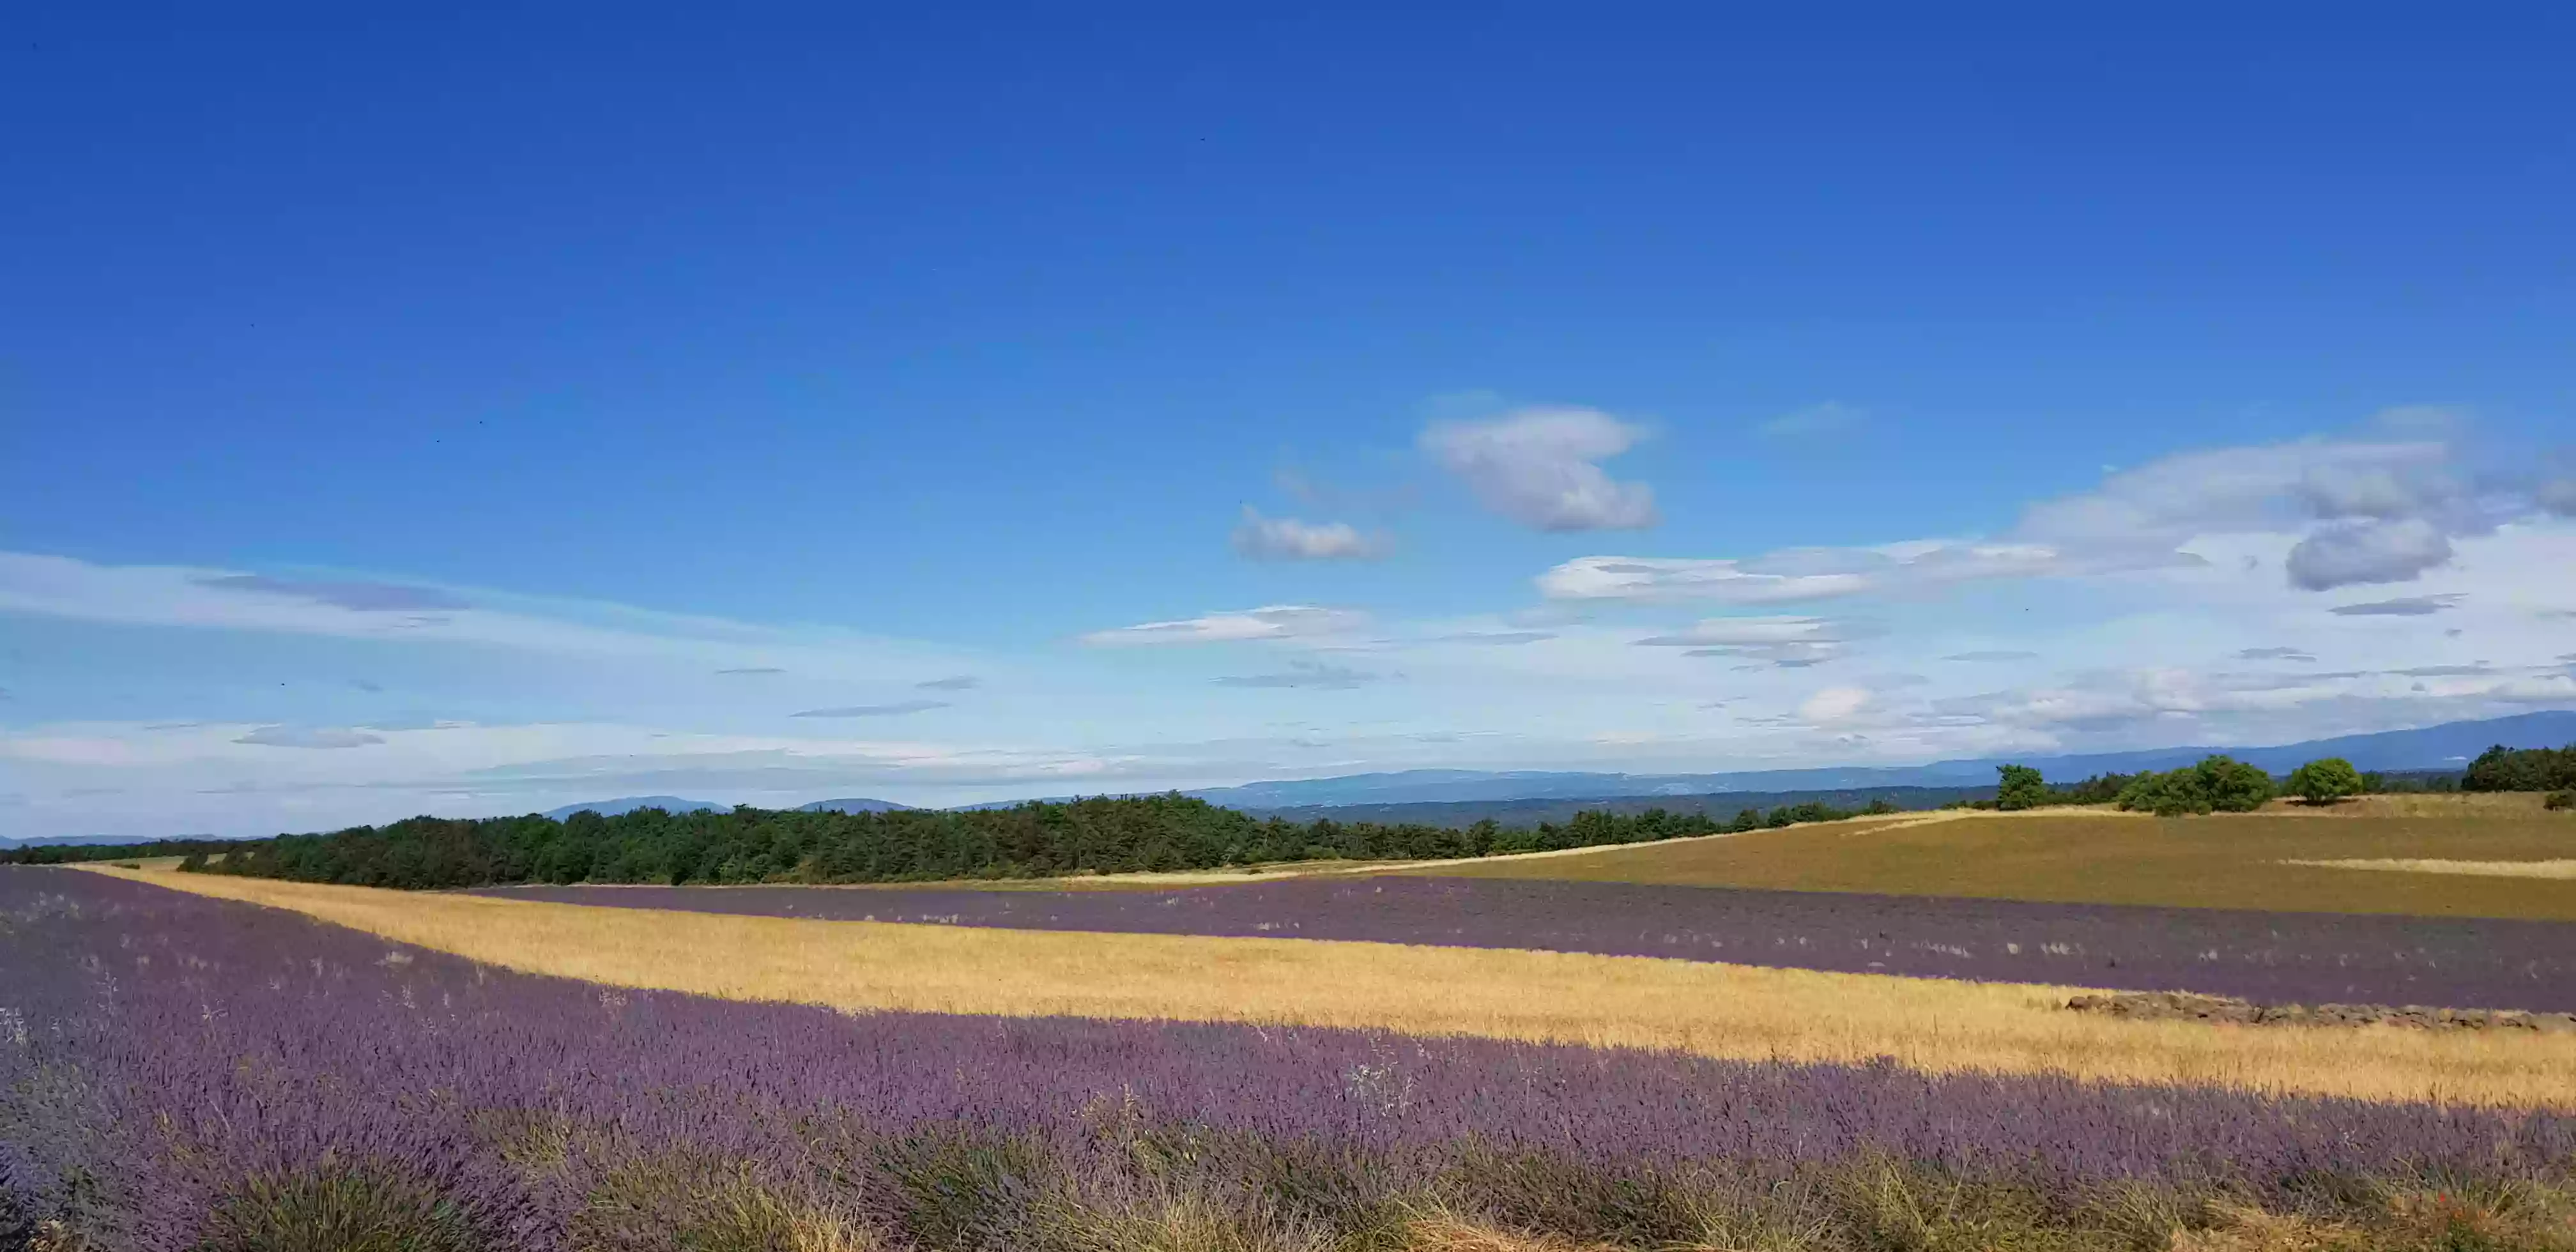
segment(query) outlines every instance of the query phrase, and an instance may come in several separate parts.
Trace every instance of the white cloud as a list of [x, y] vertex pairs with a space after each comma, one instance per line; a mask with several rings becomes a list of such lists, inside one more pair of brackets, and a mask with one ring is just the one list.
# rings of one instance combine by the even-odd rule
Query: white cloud
[[1848, 637], [1849, 633], [1841, 624], [1826, 618], [1795, 616], [1706, 618], [1681, 632], [1647, 637], [1636, 641], [1640, 646], [1702, 647], [1788, 643], [1836, 642]]
[[1384, 538], [1365, 535], [1346, 522], [1310, 523], [1294, 518], [1270, 518], [1247, 505], [1231, 539], [1235, 550], [1248, 558], [1270, 560], [1372, 559], [1383, 555], [1387, 546]]
[[2564, 517], [2576, 517], [2576, 477], [2566, 477], [2552, 480], [2543, 484], [2536, 493], [2536, 498], [2541, 507], [2554, 514]]
[[2408, 580], [2450, 563], [2455, 539], [2485, 535], [2512, 518], [2561, 508], [2556, 483], [2532, 493], [2472, 491], [2455, 465], [2459, 450], [2449, 442], [2417, 438], [2379, 441], [2318, 439], [2182, 453], [2108, 476], [2093, 490], [2029, 505], [2013, 528], [1995, 539], [1922, 539], [1859, 547], [1785, 550], [1749, 558], [1579, 557], [1541, 574], [1536, 585], [1549, 598], [1663, 602], [1698, 599], [1732, 603], [1773, 603], [1938, 587], [1978, 580], [2078, 576], [2199, 567], [2207, 560], [2192, 548], [2220, 536], [2283, 535], [2291, 541], [2285, 572], [2292, 585], [2307, 590]]
[[1529, 408], [1486, 421], [1434, 423], [1421, 434], [1420, 446], [1446, 469], [1462, 478], [1487, 508], [1536, 529], [1554, 532], [1644, 528], [1659, 521], [1650, 486], [1613, 480], [1595, 462], [1624, 453], [1642, 437], [1643, 430], [1596, 410], [1580, 408]]
[[114, 624], [335, 637], [405, 645], [481, 645], [593, 659], [687, 660], [716, 671], [740, 676], [779, 672], [784, 660], [803, 676], [872, 676], [892, 664], [931, 666], [960, 659], [947, 648], [828, 630], [769, 627], [724, 619], [647, 611], [616, 604], [563, 601], [480, 592], [470, 595], [371, 581], [283, 579], [181, 566], [103, 565], [57, 556], [0, 551], [0, 611]]
[[1091, 632], [1080, 637], [1081, 642], [1094, 646], [1121, 647], [1318, 638], [1354, 630], [1366, 625], [1367, 615], [1355, 611], [1311, 606], [1281, 605], [1238, 611], [1213, 613], [1195, 618], [1153, 622]]
[[1601, 599], [1652, 602], [1670, 602], [1701, 599], [1747, 604], [1804, 600], [1856, 593], [1868, 589], [1868, 580], [1854, 573], [1796, 576], [1748, 572], [1737, 561], [1607, 556], [1590, 556], [1567, 561], [1540, 575], [1536, 582], [1541, 593], [1553, 600]]
[[1840, 686], [1821, 689], [1799, 705], [1800, 716], [1810, 722], [1822, 725], [1846, 721], [1859, 714], [1871, 704], [1873, 696], [1869, 690], [1859, 687]]

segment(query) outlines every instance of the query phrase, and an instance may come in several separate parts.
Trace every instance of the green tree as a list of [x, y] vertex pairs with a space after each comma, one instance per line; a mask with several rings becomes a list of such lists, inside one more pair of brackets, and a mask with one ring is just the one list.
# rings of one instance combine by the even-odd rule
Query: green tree
[[2229, 812], [2251, 812], [2278, 794], [2273, 779], [2260, 768], [2223, 756], [2210, 756], [2193, 768], [2199, 774], [2213, 810]]
[[2346, 797], [2362, 793], [2366, 789], [2364, 777], [2349, 761], [2341, 758], [2325, 758], [2305, 763], [2287, 778], [2286, 790], [2316, 805], [2330, 805]]
[[1999, 783], [1995, 806], [2000, 810], [2017, 811], [2048, 804], [2051, 796], [2042, 774], [2038, 769], [2018, 764], [1999, 765]]

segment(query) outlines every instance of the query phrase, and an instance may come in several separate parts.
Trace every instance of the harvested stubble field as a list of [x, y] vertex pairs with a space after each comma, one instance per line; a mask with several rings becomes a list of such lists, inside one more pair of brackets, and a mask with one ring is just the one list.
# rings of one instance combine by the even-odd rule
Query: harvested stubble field
[[2379, 1003], [2576, 1012], [2576, 923], [2265, 912], [1533, 880], [1383, 876], [1306, 879], [1164, 891], [1050, 893], [781, 887], [535, 887], [487, 889], [474, 894], [521, 900], [750, 915], [1071, 931], [1324, 939], [1659, 957], [1805, 969], [2142, 990], [2187, 990], [2274, 1003]]
[[2061, 810], [1798, 827], [1640, 847], [1615, 847], [1544, 859], [1472, 861], [1411, 871], [1452, 876], [1619, 882], [2191, 907], [2576, 921], [2576, 888], [2564, 880], [2491, 874], [2375, 873], [2312, 864], [2317, 861], [2435, 859], [2469, 862], [2540, 862], [2576, 858], [2576, 815], [2542, 812], [2535, 797], [2407, 796], [2314, 811], [2277, 807], [2253, 814], [2161, 819], [2105, 811]]
[[813, 920], [572, 905], [464, 894], [416, 893], [211, 876], [70, 869], [287, 908], [383, 936], [524, 971], [619, 985], [867, 1010], [1248, 1022], [1392, 1029], [1413, 1033], [1673, 1049], [1724, 1059], [1858, 1062], [1883, 1057], [1925, 1072], [2044, 1073], [2122, 1082], [2185, 1083], [2373, 1098], [2576, 1107], [2576, 1037], [2368, 1030], [2214, 1030], [2198, 1023], [2121, 1021], [2063, 1010], [2073, 988], [1755, 967], [1643, 957], [1299, 939], [1075, 932]]
[[[1589, 1249], [2160, 1249], [2565, 1247], [2576, 1119], [2564, 1114], [1914, 1071], [1892, 1065], [1795, 1065], [1331, 1029], [833, 1013], [515, 974], [300, 917], [75, 870], [0, 870], [0, 1243], [104, 1250], [417, 1249], [434, 1252], [600, 1249], [940, 1249], [1496, 1252]], [[494, 918], [515, 910], [647, 921], [664, 915], [413, 896]], [[691, 923], [817, 925], [684, 917]]]

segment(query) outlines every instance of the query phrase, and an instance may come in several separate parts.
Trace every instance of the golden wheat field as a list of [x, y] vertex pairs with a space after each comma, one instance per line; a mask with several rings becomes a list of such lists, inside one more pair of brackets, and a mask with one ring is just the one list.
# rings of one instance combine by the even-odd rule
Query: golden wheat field
[[1331, 941], [1029, 931], [666, 912], [103, 868], [94, 870], [164, 887], [293, 910], [325, 921], [516, 970], [740, 999], [811, 1003], [842, 1009], [1288, 1023], [1679, 1050], [1721, 1058], [1845, 1062], [1885, 1056], [1921, 1070], [2058, 1073], [2093, 1080], [2214, 1084], [2266, 1091], [2576, 1108], [2576, 1037], [2494, 1032], [2257, 1028], [2111, 1019], [2062, 1009], [2073, 988], [1774, 969], [1648, 958]]
[[[2576, 885], [2546, 867], [2576, 858], [2576, 815], [2543, 811], [2534, 796], [2427, 795], [2374, 797], [2322, 810], [2276, 804], [2253, 814], [2161, 819], [2102, 808], [2060, 808], [2017, 813], [1949, 812], [1863, 822], [1827, 823], [1655, 844], [1580, 850], [1542, 859], [1494, 858], [1400, 871], [1451, 875], [2016, 899], [2038, 901], [2576, 921]], [[2426, 861], [2478, 866], [2476, 871], [2356, 873], [2350, 863], [2367, 861], [2423, 871]]]

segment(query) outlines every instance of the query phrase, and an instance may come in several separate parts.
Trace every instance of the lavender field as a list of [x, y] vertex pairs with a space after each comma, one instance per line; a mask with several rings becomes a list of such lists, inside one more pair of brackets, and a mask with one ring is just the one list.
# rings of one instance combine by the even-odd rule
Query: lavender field
[[1529, 880], [1370, 877], [1301, 879], [1167, 891], [1010, 892], [792, 887], [682, 888], [569, 886], [489, 889], [482, 894], [596, 905], [798, 917], [1040, 929], [1330, 939], [1636, 955], [1851, 972], [2081, 985], [2128, 990], [2185, 990], [2272, 1003], [2379, 1003], [2576, 1012], [2576, 923], [2196, 909]]
[[[2220, 1198], [2332, 1215], [2422, 1187], [2501, 1197], [2561, 1183], [2576, 1160], [2576, 1118], [2552, 1115], [1909, 1072], [1898, 1068], [1739, 1064], [1654, 1054], [1306, 1029], [870, 1015], [639, 992], [505, 973], [278, 912], [61, 870], [0, 869], [0, 1247], [129, 1249], [242, 1248], [1399, 1247], [1427, 1212], [1638, 1247], [1747, 1238], [1785, 1222], [1813, 1247], [1882, 1246], [1887, 1222], [1996, 1222], [2131, 1247], [2140, 1221], [2190, 1222]], [[1163, 1241], [1176, 1222], [1214, 1235], [1194, 1244]], [[1940, 1194], [1938, 1214], [1888, 1198]]]

